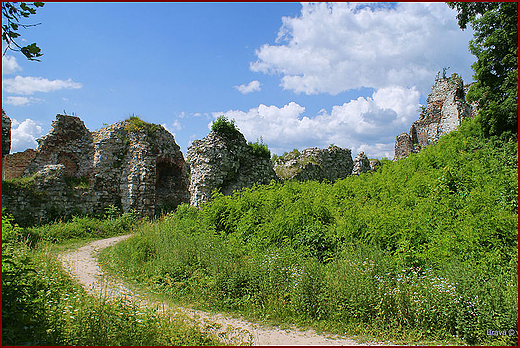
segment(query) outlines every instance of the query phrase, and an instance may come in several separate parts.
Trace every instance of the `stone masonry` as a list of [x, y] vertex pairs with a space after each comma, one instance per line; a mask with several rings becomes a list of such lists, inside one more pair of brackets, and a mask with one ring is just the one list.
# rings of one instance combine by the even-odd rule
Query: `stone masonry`
[[25, 156], [15, 153], [6, 171], [12, 177], [19, 177], [21, 173], [29, 179], [29, 188], [24, 190], [9, 181], [2, 193], [2, 205], [17, 218], [23, 219], [31, 215], [39, 222], [45, 222], [50, 217], [69, 216], [73, 214], [100, 214], [109, 205], [119, 206], [123, 212], [135, 211], [142, 216], [155, 214], [164, 209], [171, 209], [182, 203], [189, 203], [188, 184], [188, 168], [179, 147], [170, 133], [161, 126], [146, 123], [136, 118], [118, 122], [92, 134], [78, 117], [63, 115], [57, 115], [50, 133], [38, 140], [39, 145], [35, 153], [28, 152]]
[[473, 117], [476, 113], [476, 107], [465, 100], [465, 96], [469, 87], [464, 85], [462, 79], [455, 73], [448, 78], [443, 77], [436, 79], [431, 92], [427, 99], [427, 103], [426, 108], [419, 114], [419, 120], [414, 122], [411, 127], [409, 134], [403, 132], [396, 138], [394, 160], [407, 157], [411, 153], [417, 153], [422, 148], [438, 141], [441, 136], [455, 130], [461, 123], [464, 118]]
[[256, 156], [247, 144], [243, 135], [238, 131], [236, 138], [226, 138], [218, 133], [211, 131], [203, 140], [195, 140], [187, 151], [187, 159], [190, 165], [191, 178], [189, 187], [190, 195], [190, 205], [200, 207], [206, 202], [210, 201], [212, 193], [215, 189], [219, 189], [222, 194], [230, 194], [239, 189], [251, 187], [255, 184], [267, 184], [276, 178], [270, 159]]
[[11, 143], [11, 119], [7, 116], [3, 110], [2, 111], [2, 158], [8, 154], [10, 153]]
[[[371, 165], [370, 161], [367, 157], [364, 152], [361, 152], [354, 158], [353, 163], [354, 163], [352, 173], [354, 175], [359, 175], [363, 173], [370, 172], [371, 172]], [[375, 167], [374, 165], [374, 169], [375, 171]]]
[[301, 152], [294, 150], [283, 157], [277, 159], [274, 164], [274, 169], [278, 177], [282, 180], [288, 180], [290, 179], [302, 181], [313, 180], [327, 180], [332, 181], [344, 178], [352, 173], [353, 165], [350, 149], [343, 149], [334, 145], [332, 145], [325, 149], [313, 148], [304, 149]]
[[9, 179], [22, 177], [27, 167], [34, 159], [36, 155], [36, 151], [32, 149], [28, 149], [23, 152], [19, 152], [5, 155], [2, 162], [2, 180], [7, 180]]

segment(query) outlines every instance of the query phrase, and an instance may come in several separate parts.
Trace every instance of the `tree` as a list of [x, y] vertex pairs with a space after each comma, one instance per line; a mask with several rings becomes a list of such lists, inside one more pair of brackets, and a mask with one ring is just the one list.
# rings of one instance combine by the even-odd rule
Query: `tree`
[[484, 135], [489, 136], [513, 133], [518, 134], [518, 4], [514, 2], [448, 2], [447, 4], [459, 12], [457, 16], [459, 27], [464, 30], [469, 22], [474, 30], [474, 37], [469, 44], [470, 51], [478, 58], [472, 66], [476, 83], [469, 89], [468, 100], [477, 102], [480, 110], [479, 114]]
[[39, 57], [43, 55], [39, 47], [34, 43], [21, 47], [15, 40], [22, 35], [18, 32], [20, 28], [26, 28], [38, 25], [41, 23], [33, 24], [23, 24], [19, 22], [23, 18], [27, 18], [31, 15], [36, 14], [36, 9], [45, 5], [43, 2], [35, 2], [31, 5], [24, 2], [17, 3], [11, 2], [2, 2], [2, 38], [6, 45], [3, 53], [3, 57], [9, 49], [15, 51], [20, 52], [25, 55], [28, 60], [35, 61], [39, 61]]

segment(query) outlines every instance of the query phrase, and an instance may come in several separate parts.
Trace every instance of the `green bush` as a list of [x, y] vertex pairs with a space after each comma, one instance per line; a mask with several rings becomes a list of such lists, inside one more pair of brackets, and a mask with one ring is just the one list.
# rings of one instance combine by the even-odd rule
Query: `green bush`
[[384, 163], [377, 172], [363, 176], [351, 176], [335, 182], [288, 182], [257, 186], [237, 192], [230, 196], [218, 195], [201, 210], [182, 205], [165, 219], [151, 223], [141, 229], [139, 235], [114, 247], [110, 258], [118, 265], [112, 267], [165, 292], [175, 299], [282, 321], [319, 325], [339, 332], [362, 333], [385, 332], [393, 338], [405, 337], [410, 340], [475, 344], [517, 344], [517, 336], [487, 336], [486, 330], [492, 328], [516, 328], [518, 323], [518, 201], [518, 147], [516, 142], [481, 138], [478, 122], [466, 119], [459, 130], [441, 138], [439, 142], [404, 160]]
[[153, 136], [157, 131], [163, 128], [162, 126], [155, 124], [146, 122], [140, 119], [137, 116], [133, 115], [124, 121], [127, 121], [126, 130], [133, 133], [143, 133], [149, 136]]
[[102, 219], [86, 216], [73, 216], [71, 220], [66, 223], [59, 221], [49, 224], [26, 228], [18, 232], [19, 235], [18, 240], [24, 241], [33, 246], [42, 241], [54, 243], [61, 243], [73, 239], [95, 238], [100, 239], [132, 232], [132, 228], [138, 223], [138, 219], [135, 213], [127, 213], [121, 214], [117, 207], [111, 206], [107, 208], [104, 219]]
[[28, 345], [32, 346], [45, 345], [85, 346], [116, 345], [130, 346], [139, 345], [173, 346], [182, 345], [218, 345], [222, 344], [213, 334], [199, 330], [189, 318], [163, 316], [152, 309], [143, 308], [127, 299], [115, 299], [97, 298], [90, 296], [63, 271], [55, 258], [45, 252], [29, 252], [23, 245], [13, 246], [2, 246], [2, 345]]
[[248, 141], [248, 145], [251, 149], [254, 156], [257, 157], [261, 158], [270, 159], [271, 158], [271, 154], [267, 144], [264, 144], [262, 139], [259, 140], [261, 141], [254, 142]]
[[2, 236], [2, 243], [13, 242], [17, 240], [22, 233], [23, 229], [16, 224], [13, 216], [6, 211], [5, 208], [2, 208], [2, 228], [1, 232]]
[[240, 134], [238, 129], [235, 124], [235, 119], [227, 120], [229, 119], [221, 114], [212, 124], [211, 129], [213, 132], [217, 133], [226, 139], [233, 140], [239, 138]]

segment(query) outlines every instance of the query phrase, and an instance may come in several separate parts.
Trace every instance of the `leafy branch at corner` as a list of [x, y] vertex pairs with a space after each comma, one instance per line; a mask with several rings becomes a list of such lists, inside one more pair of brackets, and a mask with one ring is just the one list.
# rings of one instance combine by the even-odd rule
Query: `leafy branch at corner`
[[464, 30], [470, 23], [474, 31], [474, 39], [470, 41], [469, 46], [471, 53], [477, 57], [477, 61], [472, 65], [476, 82], [471, 88], [468, 94], [468, 99], [479, 103], [481, 125], [485, 136], [495, 136], [511, 134], [517, 134], [518, 130], [518, 8], [517, 2], [447, 2], [449, 6], [458, 11], [457, 17], [460, 28]]
[[23, 18], [27, 18], [31, 15], [36, 14], [36, 9], [44, 6], [44, 2], [35, 2], [31, 4], [23, 2], [18, 3], [8, 2], [2, 2], [2, 40], [7, 44], [2, 54], [5, 55], [8, 49], [18, 52], [20, 52], [25, 55], [28, 60], [35, 61], [39, 61], [39, 57], [43, 55], [39, 47], [34, 43], [22, 47], [16, 40], [21, 36], [19, 29], [23, 28], [25, 29], [30, 27], [39, 25], [41, 23], [33, 24], [24, 24], [20, 22]]

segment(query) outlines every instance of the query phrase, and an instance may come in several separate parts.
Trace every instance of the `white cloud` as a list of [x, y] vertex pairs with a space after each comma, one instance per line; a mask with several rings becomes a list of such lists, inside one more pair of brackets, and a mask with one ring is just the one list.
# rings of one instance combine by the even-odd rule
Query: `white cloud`
[[3, 75], [12, 74], [18, 71], [22, 70], [22, 69], [18, 64], [15, 57], [11, 56], [3, 56], [2, 59], [2, 73]]
[[161, 124], [164, 128], [174, 135], [175, 138], [176, 134], [176, 131], [180, 131], [183, 127], [180, 122], [180, 121], [175, 119], [171, 124], [172, 125], [169, 125], [165, 123]]
[[27, 119], [20, 123], [14, 119], [12, 120], [11, 137], [11, 151], [12, 153], [26, 150], [28, 148], [36, 148], [37, 144], [36, 139], [42, 136], [43, 128], [36, 122], [31, 119]]
[[234, 86], [240, 93], [245, 94], [250, 93], [256, 91], [260, 91], [261, 89], [261, 85], [262, 85], [259, 81], [255, 80], [246, 85], [244, 84], [238, 86]]
[[358, 3], [312, 3], [303, 5], [298, 17], [283, 17], [283, 24], [279, 31], [276, 45], [266, 44], [256, 50], [257, 61], [249, 64], [252, 71], [281, 75], [281, 86], [285, 89], [307, 94], [328, 93], [335, 95], [341, 92], [362, 87], [382, 88], [394, 85], [407, 86], [416, 86], [423, 95], [429, 93], [432, 81], [436, 73], [445, 67], [451, 66], [450, 72], [458, 72], [469, 84], [471, 76], [470, 64], [475, 60], [468, 50], [468, 43], [472, 36], [472, 29], [461, 31], [456, 20], [456, 12], [443, 3], [397, 3], [393, 5], [369, 5]]
[[50, 92], [62, 89], [77, 89], [82, 87], [82, 83], [75, 82], [70, 79], [64, 80], [50, 80], [40, 77], [29, 77], [16, 76], [15, 78], [5, 79], [2, 81], [4, 90], [9, 93], [18, 94], [30, 95], [36, 92]]
[[295, 148], [318, 147], [326, 147], [332, 143], [342, 147], [351, 149], [354, 156], [360, 151], [365, 151], [370, 157], [393, 157], [395, 135], [400, 133], [401, 129], [410, 125], [417, 116], [420, 94], [416, 87], [408, 88], [396, 86], [390, 86], [379, 90], [373, 93], [372, 97], [365, 98], [361, 97], [341, 105], [333, 106], [329, 114], [325, 109], [310, 117], [303, 115], [306, 109], [293, 101], [283, 107], [260, 105], [247, 111], [234, 110], [213, 113], [214, 119], [223, 114], [230, 119], [235, 119], [236, 125], [248, 140], [254, 141], [262, 137], [274, 153], [281, 153]]
[[13, 96], [9, 96], [4, 99], [4, 103], [7, 104], [17, 106], [24, 106], [33, 103], [41, 102], [43, 100], [42, 99], [31, 97]]

